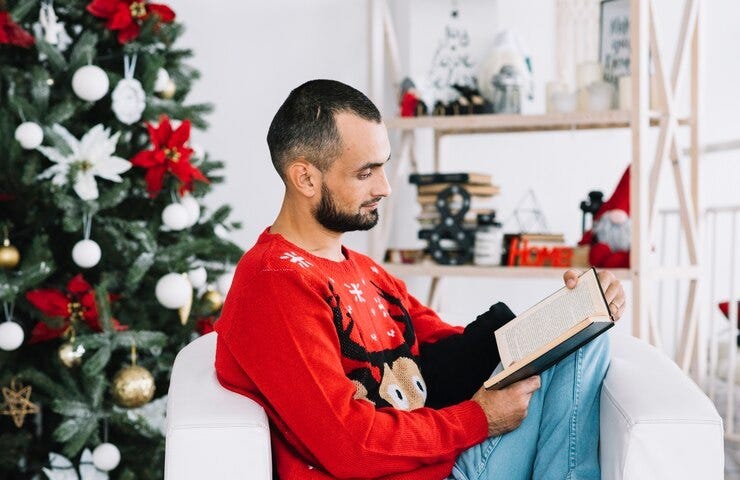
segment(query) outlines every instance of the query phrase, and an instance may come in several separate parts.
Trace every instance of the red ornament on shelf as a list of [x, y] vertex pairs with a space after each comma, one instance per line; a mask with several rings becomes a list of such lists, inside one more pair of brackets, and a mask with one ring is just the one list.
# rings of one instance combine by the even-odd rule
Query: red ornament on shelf
[[181, 182], [180, 195], [193, 190], [193, 184], [195, 180], [208, 182], [207, 178], [198, 169], [189, 162], [194, 150], [184, 144], [189, 140], [191, 124], [189, 120], [184, 120], [178, 128], [173, 131], [170, 119], [163, 115], [157, 127], [147, 121], [147, 125], [153, 149], [140, 151], [131, 159], [131, 163], [136, 166], [148, 169], [145, 177], [149, 194], [152, 198], [156, 197], [161, 190], [163, 185], [165, 173], [169, 172], [178, 178]]
[[139, 0], [93, 0], [86, 8], [88, 12], [97, 17], [107, 20], [106, 27], [112, 31], [118, 31], [118, 37], [119, 43], [124, 44], [136, 39], [140, 33], [142, 22], [153, 15], [157, 17], [157, 26], [161, 23], [171, 23], [175, 18], [175, 13], [171, 8], [163, 4], [150, 3]]
[[[33, 329], [29, 343], [35, 343], [60, 337], [64, 334], [73, 322], [83, 321], [94, 331], [102, 331], [100, 324], [94, 296], [94, 289], [79, 273], [69, 281], [66, 287], [66, 292], [56, 289], [38, 289], [27, 292], [26, 296], [27, 300], [48, 317], [63, 319], [63, 325], [57, 328], [50, 327], [44, 322], [39, 322]], [[119, 331], [129, 328], [119, 323], [116, 319], [111, 319], [114, 328]], [[108, 299], [112, 302], [116, 300], [119, 296], [110, 294]]]

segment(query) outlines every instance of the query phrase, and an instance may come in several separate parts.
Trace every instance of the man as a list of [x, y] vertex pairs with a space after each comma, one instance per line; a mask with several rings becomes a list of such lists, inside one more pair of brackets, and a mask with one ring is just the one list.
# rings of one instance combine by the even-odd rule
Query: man
[[[216, 367], [221, 384], [262, 404], [270, 418], [274, 462], [280, 479], [378, 478], [389, 479], [455, 479], [599, 478], [598, 453], [599, 389], [608, 364], [608, 338], [604, 335], [546, 372], [495, 392], [480, 388], [500, 360], [492, 332], [515, 316], [498, 302], [464, 329], [447, 325], [406, 291], [405, 285], [369, 258], [341, 246], [343, 232], [370, 229], [377, 223], [379, 202], [392, 193], [383, 169], [392, 156], [387, 133], [377, 109], [361, 92], [336, 81], [314, 80], [294, 89], [275, 115], [267, 139], [274, 166], [286, 185], [284, 200], [276, 220], [241, 259], [219, 321]], [[624, 290], [611, 273], [599, 274], [615, 318], [625, 310]], [[577, 282], [576, 272], [570, 271], [563, 277], [570, 288]]]

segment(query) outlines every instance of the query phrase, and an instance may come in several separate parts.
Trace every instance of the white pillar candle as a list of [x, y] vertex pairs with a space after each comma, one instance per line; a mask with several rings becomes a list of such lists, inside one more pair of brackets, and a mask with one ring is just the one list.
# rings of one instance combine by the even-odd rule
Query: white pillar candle
[[568, 86], [566, 83], [558, 81], [551, 81], [546, 83], [546, 113], [552, 113], [560, 111], [556, 109], [553, 104], [553, 98], [559, 94], [568, 94]]
[[597, 62], [585, 62], [578, 65], [576, 69], [576, 80], [578, 89], [584, 88], [593, 83], [603, 81], [603, 73], [601, 64]]
[[631, 76], [624, 76], [618, 78], [618, 106], [620, 110], [631, 110], [632, 105], [631, 94]]

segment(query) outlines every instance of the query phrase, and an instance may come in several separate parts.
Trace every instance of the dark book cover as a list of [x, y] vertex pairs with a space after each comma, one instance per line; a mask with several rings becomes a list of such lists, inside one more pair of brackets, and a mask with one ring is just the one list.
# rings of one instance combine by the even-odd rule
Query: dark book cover
[[412, 173], [409, 177], [409, 182], [418, 185], [428, 185], [438, 183], [459, 183], [482, 184], [490, 184], [492, 179], [490, 175], [485, 174], [465, 172], [453, 173], [444, 173], [435, 172], [431, 173]]
[[554, 365], [578, 349], [614, 326], [614, 321], [607, 322], [595, 322], [568, 339], [542, 355], [532, 360], [495, 384], [486, 386], [487, 389], [495, 390], [504, 388], [516, 382], [534, 375], [538, 375]]

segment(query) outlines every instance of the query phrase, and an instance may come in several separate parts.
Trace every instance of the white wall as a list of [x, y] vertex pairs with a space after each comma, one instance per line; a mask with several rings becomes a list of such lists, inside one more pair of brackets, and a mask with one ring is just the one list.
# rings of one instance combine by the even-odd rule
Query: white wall
[[[194, 136], [215, 158], [225, 159], [227, 183], [211, 197], [212, 204], [230, 203], [245, 227], [233, 238], [247, 249], [277, 213], [283, 188], [270, 163], [265, 137], [271, 117], [292, 88], [311, 78], [336, 78], [367, 92], [368, 65], [367, 5], [365, 1], [317, 0], [312, 1], [284, 0], [273, 2], [212, 2], [207, 9], [201, 0], [177, 0], [173, 6], [188, 29], [183, 43], [196, 51], [194, 63], [204, 76], [193, 91], [192, 100], [213, 102], [216, 106], [210, 130]], [[580, 233], [580, 212], [577, 206], [589, 190], [600, 189], [609, 195], [629, 161], [630, 137], [627, 130], [449, 137], [442, 144], [443, 168], [490, 171], [504, 190], [496, 203], [504, 219], [528, 188], [534, 189], [552, 230], [564, 231], [568, 240], [575, 243]], [[740, 97], [738, 93], [740, 37], [740, 3], [733, 0], [706, 0], [704, 138], [708, 142], [740, 138]], [[555, 74], [555, 0], [459, 0], [462, 20], [468, 24], [476, 52], [485, 52], [496, 31], [503, 26], [513, 26], [531, 50], [536, 75], [537, 95], [526, 111], [543, 111], [543, 86]], [[417, 74], [425, 70], [453, 3], [446, 0], [403, 0], [394, 2], [407, 73]], [[455, 302], [446, 304], [444, 309], [469, 317], [499, 298], [508, 301], [514, 310], [521, 310], [558, 285], [558, 281], [534, 282], [461, 279], [450, 281], [445, 285]], [[740, 204], [737, 184], [740, 177], [740, 151], [706, 156], [701, 179], [703, 205]], [[662, 42], [672, 44], [677, 35], [676, 27], [668, 24], [680, 18], [682, 1], [662, 0], [657, 2], [663, 24]], [[397, 212], [395, 246], [409, 246], [415, 243], [411, 208]], [[414, 205], [412, 188], [402, 183], [396, 186], [394, 194]], [[667, 175], [660, 192], [666, 206], [675, 203]], [[348, 244], [362, 250], [366, 244], [365, 234], [354, 234]], [[411, 290], [423, 297], [424, 280], [411, 279]], [[392, 114], [393, 106], [386, 104], [385, 115]]]
[[[281, 0], [273, 2], [239, 1], [222, 0], [206, 3], [195, 0], [176, 0], [172, 5], [186, 29], [181, 45], [194, 49], [193, 65], [201, 71], [202, 79], [196, 84], [188, 101], [214, 103], [216, 110], [209, 118], [211, 125], [208, 131], [193, 133], [193, 141], [201, 144], [214, 158], [226, 161], [225, 182], [208, 199], [210, 205], [231, 204], [234, 209], [234, 219], [243, 221], [243, 229], [233, 235], [232, 239], [245, 248], [250, 247], [264, 228], [271, 224], [279, 209], [284, 187], [272, 166], [266, 142], [267, 130], [274, 114], [293, 88], [308, 80], [316, 78], [333, 78], [366, 90], [368, 73], [366, 8], [363, 2]], [[366, 243], [363, 235], [352, 242], [356, 248], [364, 248]]]

